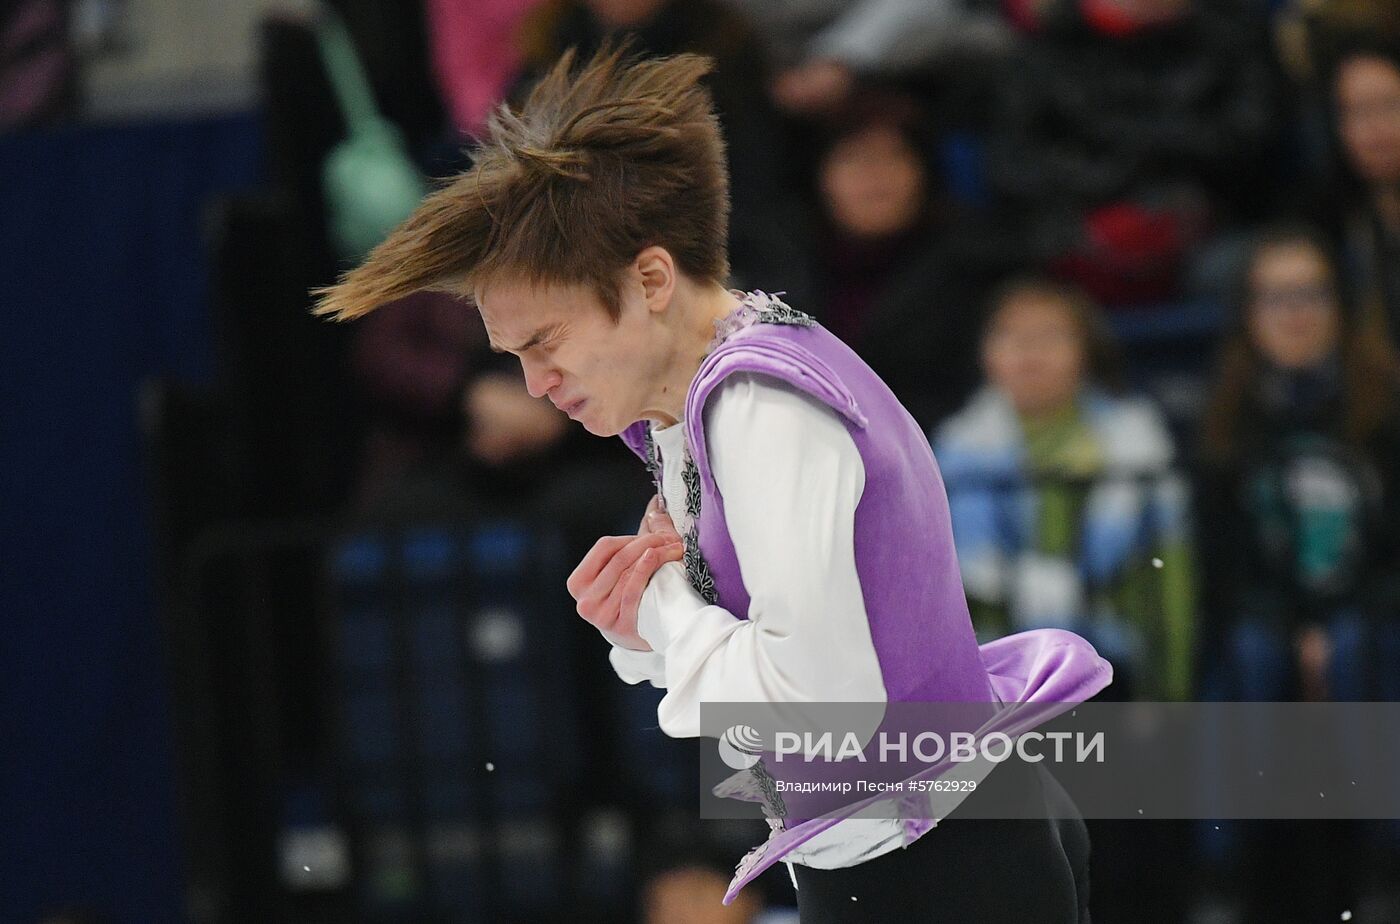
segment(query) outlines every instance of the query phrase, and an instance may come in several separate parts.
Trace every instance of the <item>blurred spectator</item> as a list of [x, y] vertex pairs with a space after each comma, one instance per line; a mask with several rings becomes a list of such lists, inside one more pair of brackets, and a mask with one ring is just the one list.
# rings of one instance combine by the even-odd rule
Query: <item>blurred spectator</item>
[[464, 411], [469, 424], [465, 446], [470, 456], [484, 464], [500, 468], [518, 460], [542, 453], [562, 441], [567, 425], [565, 417], [547, 403], [534, 398], [523, 389], [518, 376], [500, 373], [488, 373], [473, 380], [464, 395]]
[[995, 300], [981, 347], [988, 383], [933, 436], [934, 451], [948, 488], [954, 535], [966, 590], [981, 639], [1048, 624], [1083, 633], [1116, 668], [1112, 692], [1122, 698], [1188, 700], [1192, 689], [1194, 614], [1184, 488], [1170, 470], [1175, 453], [1161, 414], [1146, 401], [1121, 396], [1116, 351], [1097, 309], [1082, 293], [1057, 284], [1033, 279], [1010, 283]]
[[0, 132], [51, 123], [69, 115], [76, 100], [76, 70], [74, 53], [69, 40], [69, 2], [65, 0], [16, 0], [0, 4]]
[[765, 909], [765, 898], [761, 881], [739, 893], [730, 905], [721, 904], [732, 873], [730, 853], [700, 830], [693, 830], [684, 839], [676, 832], [655, 836], [639, 857], [642, 875], [640, 924], [755, 924]]
[[542, 0], [427, 0], [425, 7], [434, 71], [457, 133], [475, 138], [482, 130], [491, 111], [504, 97], [518, 76], [523, 59], [519, 33], [529, 13], [541, 5]]
[[762, 906], [756, 896], [742, 893], [729, 906], [721, 903], [729, 883], [729, 874], [725, 868], [694, 864], [677, 866], [658, 874], [646, 884], [643, 899], [643, 921], [647, 924], [753, 924]]
[[792, 227], [800, 193], [793, 165], [798, 159], [794, 141], [769, 100], [766, 89], [768, 67], [765, 54], [746, 18], [716, 0], [582, 0], [563, 4], [551, 37], [530, 70], [540, 72], [572, 45], [586, 57], [608, 36], [629, 35], [637, 52], [654, 55], [694, 52], [714, 57], [717, 68], [707, 79], [725, 135], [729, 157], [731, 204], [729, 255], [736, 288], [787, 292], [793, 305], [805, 304], [810, 291], [800, 232]]
[[[367, 493], [349, 518], [372, 527], [409, 523], [449, 523], [464, 527], [494, 518], [535, 525], [554, 543], [546, 571], [538, 575], [539, 587], [556, 598], [559, 617], [556, 642], [580, 672], [578, 708], [590, 733], [590, 746], [608, 755], [601, 760], [614, 763], [610, 750], [617, 715], [615, 673], [605, 657], [599, 656], [597, 631], [572, 614], [572, 602], [565, 589], [568, 576], [600, 536], [634, 530], [653, 490], [645, 472], [620, 440], [595, 438], [571, 422], [546, 399], [529, 396], [517, 358], [479, 348], [465, 359], [466, 379], [455, 388], [442, 425], [443, 435], [410, 459], [401, 458], [373, 493]], [[398, 305], [380, 310], [370, 317], [395, 311]]]
[[1044, 0], [1011, 4], [1028, 37], [1024, 58], [1007, 83], [996, 121], [989, 158], [990, 180], [1007, 205], [1024, 221], [1036, 261], [1112, 305], [1172, 298], [1183, 266], [1212, 231], [1253, 208], [1268, 190], [1269, 143], [1275, 133], [1273, 81], [1263, 17], [1248, 18], [1232, 4], [1186, 0]]
[[459, 402], [469, 371], [469, 353], [486, 342], [479, 314], [465, 302], [443, 293], [421, 292], [379, 310], [358, 323], [350, 360], [353, 375], [364, 395], [368, 415], [367, 430], [356, 491], [358, 506], [372, 502], [375, 495], [401, 472], [455, 445], [459, 437], [461, 414]]
[[926, 431], [962, 403], [978, 381], [975, 359], [979, 309], [992, 280], [1003, 274], [988, 236], [967, 216], [959, 215], [944, 197], [933, 168], [933, 142], [924, 113], [908, 97], [863, 92], [828, 130], [818, 157], [817, 182], [822, 213], [814, 267], [815, 297], [804, 307], [853, 348], [879, 373]]
[[795, 114], [827, 113], [847, 103], [860, 78], [898, 76], [925, 71], [949, 57], [971, 54], [1003, 54], [1011, 45], [1011, 35], [992, 4], [968, 0], [865, 0], [853, 4], [844, 0], [728, 0], [756, 23], [777, 67], [771, 86], [772, 97], [784, 109]]
[[1201, 544], [1216, 665], [1206, 692], [1207, 698], [1278, 701], [1300, 696], [1352, 700], [1400, 698], [1400, 409], [1396, 358], [1385, 340], [1361, 322], [1340, 285], [1333, 256], [1321, 238], [1309, 228], [1283, 226], [1261, 232], [1247, 262], [1237, 323], [1223, 348], [1218, 378], [1205, 421], [1200, 491]]
[[1269, 8], [1274, 20], [1280, 52], [1286, 63], [1302, 79], [1324, 76], [1329, 67], [1357, 38], [1367, 36], [1400, 35], [1400, 7], [1391, 0], [1273, 0]]
[[[327, 227], [327, 205], [321, 176], [329, 153], [348, 138], [348, 126], [333, 91], [317, 40], [314, 20], [289, 14], [270, 15], [260, 29], [260, 71], [271, 182], [288, 205], [288, 219], [307, 252], [300, 259], [304, 277], [300, 282], [303, 289], [330, 283], [343, 266], [333, 251]], [[388, 0], [332, 0], [327, 5], [340, 14], [370, 84], [375, 107], [396, 128], [425, 172], [438, 173], [443, 166], [434, 162], [447, 118], [430, 70], [423, 4]]]
[[[615, 531], [614, 518], [602, 513], [609, 494], [622, 494], [621, 510], [630, 520], [638, 518], [647, 498], [644, 473], [610, 491], [603, 486], [608, 476], [617, 477], [608, 459], [631, 460], [608, 441], [596, 439], [574, 425], [546, 399], [529, 396], [515, 357], [490, 353], [481, 342], [472, 349], [464, 345], [455, 363], [449, 361], [455, 345], [450, 331], [428, 327], [433, 312], [424, 310], [414, 321], [401, 323], [397, 346], [387, 338], [377, 348], [384, 373], [382, 393], [403, 399], [398, 418], [387, 418], [384, 442], [402, 451], [376, 482], [379, 490], [363, 494], [360, 511], [372, 517], [396, 520], [417, 518], [470, 520], [483, 516], [527, 516], [538, 511], [554, 522], [576, 515], [587, 517], [586, 507], [593, 506], [591, 542], [598, 534]], [[590, 485], [577, 499], [566, 495], [576, 477]], [[420, 414], [421, 439], [413, 440], [414, 414]], [[402, 304], [376, 311], [370, 318], [396, 313]], [[551, 509], [568, 506], [572, 513]]]
[[1338, 221], [1347, 249], [1347, 266], [1352, 273], [1363, 308], [1386, 327], [1393, 342], [1400, 342], [1400, 35], [1387, 39], [1375, 34], [1353, 40], [1332, 66], [1330, 83], [1341, 159], [1343, 195], [1330, 203], [1343, 209]]
[[[354, 327], [348, 348], [326, 349], [328, 334], [323, 324], [302, 332], [284, 349], [305, 358], [304, 374], [316, 382], [349, 377], [364, 402], [362, 446], [350, 490], [352, 507], [374, 505], [379, 491], [409, 467], [454, 445], [459, 427], [458, 399], [468, 372], [467, 353], [486, 338], [474, 309], [439, 293], [421, 293], [384, 308]], [[296, 294], [302, 311], [309, 307], [308, 289], [331, 282], [344, 265], [333, 246], [323, 172], [328, 156], [348, 138], [349, 126], [331, 85], [313, 19], [281, 12], [268, 17], [260, 30], [260, 54], [269, 167], [285, 237], [297, 250], [286, 256], [284, 288]], [[333, 0], [327, 5], [341, 16], [369, 83], [375, 108], [396, 127], [425, 173], [442, 165], [432, 162], [447, 119], [430, 72], [424, 4], [391, 0]], [[248, 336], [260, 351], [267, 351], [266, 336]], [[248, 314], [236, 316], [233, 323], [249, 325]]]
[[[548, 400], [529, 396], [517, 358], [491, 352], [483, 342], [464, 352], [457, 370], [450, 369], [450, 332], [440, 331], [446, 344], [435, 352], [426, 341], [413, 345], [415, 335], [430, 338], [435, 334], [420, 318], [399, 334], [403, 355], [394, 356], [388, 337], [382, 348], [386, 393], [405, 399], [398, 431], [392, 418], [384, 422], [391, 461], [362, 494], [350, 516], [372, 522], [426, 520], [468, 522], [491, 517], [534, 519], [559, 531], [564, 544], [562, 555], [571, 570], [601, 535], [614, 534], [638, 521], [653, 490], [646, 475], [620, 440], [598, 439], [567, 420]], [[589, 644], [584, 656], [595, 654], [596, 633], [579, 619], [567, 623], [579, 641]], [[412, 388], [415, 364], [432, 384], [427, 388]], [[594, 658], [604, 679], [613, 676], [606, 661]], [[402, 304], [375, 311], [371, 318], [396, 312]], [[432, 419], [413, 422], [413, 412], [433, 413]], [[562, 595], [565, 575], [555, 581]]]

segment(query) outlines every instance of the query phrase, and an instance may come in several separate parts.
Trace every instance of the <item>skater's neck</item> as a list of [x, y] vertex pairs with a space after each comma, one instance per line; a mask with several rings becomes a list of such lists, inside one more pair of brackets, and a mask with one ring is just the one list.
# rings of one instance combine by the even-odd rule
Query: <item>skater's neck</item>
[[689, 389], [715, 337], [715, 321], [728, 315], [738, 307], [739, 300], [731, 291], [716, 283], [697, 284], [687, 281], [677, 286], [668, 312], [674, 312], [674, 334], [665, 355], [660, 378], [648, 417], [661, 427], [671, 426], [684, 419], [684, 406]]

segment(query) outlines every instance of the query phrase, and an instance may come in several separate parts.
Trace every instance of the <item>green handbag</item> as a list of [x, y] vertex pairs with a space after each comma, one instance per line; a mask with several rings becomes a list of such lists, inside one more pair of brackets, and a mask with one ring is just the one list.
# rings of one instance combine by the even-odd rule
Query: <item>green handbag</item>
[[427, 183], [409, 155], [400, 131], [381, 115], [351, 37], [339, 15], [327, 8], [318, 19], [316, 34], [321, 56], [348, 129], [348, 137], [333, 148], [322, 167], [322, 189], [327, 208], [328, 233], [338, 256], [357, 262], [415, 209], [427, 192]]

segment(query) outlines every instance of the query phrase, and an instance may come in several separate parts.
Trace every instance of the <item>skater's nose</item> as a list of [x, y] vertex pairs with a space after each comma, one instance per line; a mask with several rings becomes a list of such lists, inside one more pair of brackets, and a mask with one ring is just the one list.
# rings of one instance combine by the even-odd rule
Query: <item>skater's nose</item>
[[547, 364], [539, 361], [522, 357], [522, 368], [525, 376], [528, 393], [533, 397], [538, 398], [543, 397], [562, 383], [562, 377], [558, 371]]

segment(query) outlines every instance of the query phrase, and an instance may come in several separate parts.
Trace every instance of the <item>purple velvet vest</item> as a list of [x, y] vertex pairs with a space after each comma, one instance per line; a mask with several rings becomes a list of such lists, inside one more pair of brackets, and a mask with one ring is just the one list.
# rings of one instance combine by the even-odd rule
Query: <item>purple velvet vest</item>
[[[699, 477], [698, 551], [713, 583], [713, 601], [739, 618], [747, 618], [750, 601], [726, 524], [724, 502], [711, 475], [702, 423], [705, 401], [725, 377], [738, 371], [764, 373], [824, 402], [843, 418], [865, 465], [865, 487], [855, 515], [855, 562], [887, 697], [890, 702], [1055, 702], [1055, 714], [1099, 692], [1111, 679], [1111, 668], [1078, 636], [1058, 630], [1026, 632], [977, 647], [956, 560], [945, 488], [925, 434], [880, 378], [849, 347], [823, 327], [775, 300], [755, 306], [752, 294], [702, 363], [685, 401], [685, 434]], [[743, 859], [725, 901], [775, 860], [840, 819], [821, 818], [781, 830]], [[620, 434], [629, 447], [647, 462], [648, 421], [639, 421]], [[911, 842], [933, 825], [925, 819], [906, 819]], [[1052, 717], [1041, 709], [1038, 721]], [[995, 655], [995, 674], [987, 657]]]

